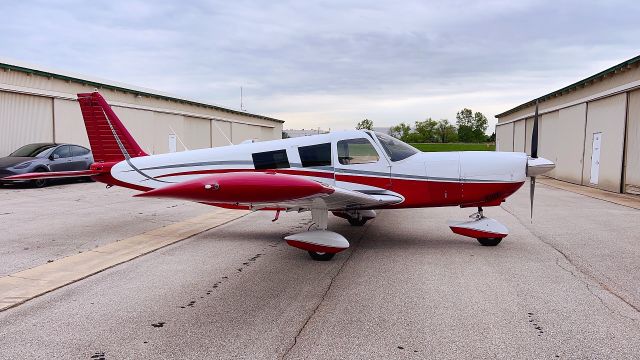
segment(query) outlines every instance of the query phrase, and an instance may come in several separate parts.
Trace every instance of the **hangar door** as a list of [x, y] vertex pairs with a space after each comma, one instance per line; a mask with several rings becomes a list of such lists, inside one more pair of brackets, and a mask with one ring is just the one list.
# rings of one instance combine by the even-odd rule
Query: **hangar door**
[[640, 194], [640, 89], [629, 93], [629, 100], [627, 124], [626, 154], [625, 177], [625, 186], [624, 191], [629, 193]]
[[211, 148], [211, 120], [185, 116], [184, 119], [184, 129], [185, 137], [183, 140], [189, 149], [194, 149]]
[[[587, 108], [586, 134], [584, 147], [583, 170], [582, 184], [597, 187], [609, 191], [620, 192], [624, 146], [624, 131], [626, 116], [626, 94], [621, 94], [588, 103]], [[600, 138], [599, 151], [597, 184], [590, 183], [593, 159], [594, 139], [597, 133], [601, 133]]]
[[512, 123], [502, 125], [498, 124], [496, 127], [496, 151], [510, 152], [513, 151], [514, 147], [513, 137], [514, 133], [514, 124]]
[[232, 142], [237, 145], [243, 141], [253, 139], [257, 140], [261, 140], [261, 136], [262, 134], [260, 126], [253, 125], [247, 124], [236, 123], [232, 123], [232, 137], [233, 135]]
[[53, 142], [53, 106], [51, 98], [42, 97], [12, 93], [0, 91], [0, 135], [0, 157], [6, 156], [20, 147], [27, 144], [37, 142]]
[[526, 122], [525, 120], [521, 120], [514, 122], [513, 145], [514, 146], [513, 151], [516, 152], [525, 152], [526, 146], [525, 147], [526, 140], [525, 135], [526, 137], [526, 132], [525, 128]]

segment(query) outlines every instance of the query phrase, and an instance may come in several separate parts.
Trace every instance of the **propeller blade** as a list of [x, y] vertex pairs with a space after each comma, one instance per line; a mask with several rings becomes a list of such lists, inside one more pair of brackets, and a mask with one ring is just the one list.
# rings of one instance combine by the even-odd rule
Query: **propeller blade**
[[533, 214], [534, 196], [535, 190], [536, 178], [535, 176], [531, 176], [530, 179], [530, 210], [531, 222], [533, 219]]
[[538, 116], [538, 100], [536, 100], [535, 113], [534, 118], [534, 122], [532, 131], [531, 148], [531, 157], [533, 158], [537, 158], [538, 156]]

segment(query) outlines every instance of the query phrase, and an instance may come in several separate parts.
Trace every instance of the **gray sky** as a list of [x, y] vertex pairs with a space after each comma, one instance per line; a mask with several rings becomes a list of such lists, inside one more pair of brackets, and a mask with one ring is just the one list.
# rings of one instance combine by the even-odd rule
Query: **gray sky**
[[386, 1], [199, 1], [22, 1], [0, 1], [0, 56], [204, 100], [232, 108], [239, 108], [239, 88], [243, 85], [245, 107], [248, 111], [286, 119], [285, 128], [353, 128], [360, 119], [369, 118], [379, 127], [429, 118], [455, 120], [455, 113], [464, 107], [483, 112], [490, 120], [492, 131], [496, 114], [638, 55], [640, 1]]

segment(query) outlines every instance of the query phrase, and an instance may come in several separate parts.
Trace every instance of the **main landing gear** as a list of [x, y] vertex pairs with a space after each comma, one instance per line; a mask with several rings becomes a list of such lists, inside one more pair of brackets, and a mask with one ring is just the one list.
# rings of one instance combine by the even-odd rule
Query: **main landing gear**
[[291, 235], [285, 237], [286, 242], [291, 246], [307, 251], [313, 260], [320, 261], [327, 261], [332, 259], [336, 253], [347, 249], [350, 245], [348, 241], [340, 234], [326, 230], [328, 222], [328, 210], [324, 204], [319, 202], [317, 207], [313, 207], [311, 210], [313, 222], [312, 226], [316, 225], [317, 229]]
[[474, 238], [476, 238], [482, 246], [496, 246], [500, 243], [502, 239], [508, 235], [508, 229], [502, 224], [495, 220], [484, 216], [482, 207], [478, 207], [478, 211], [470, 216], [469, 217], [473, 220], [467, 221], [449, 221], [448, 224], [452, 231], [457, 234]]

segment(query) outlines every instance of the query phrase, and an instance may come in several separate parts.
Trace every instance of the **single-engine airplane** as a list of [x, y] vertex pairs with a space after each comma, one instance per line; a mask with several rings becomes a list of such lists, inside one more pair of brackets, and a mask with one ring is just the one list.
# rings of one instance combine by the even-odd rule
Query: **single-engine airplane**
[[310, 211], [315, 229], [284, 237], [288, 244], [308, 252], [314, 260], [330, 260], [335, 254], [348, 248], [350, 243], [341, 235], [327, 230], [328, 212], [345, 219], [353, 226], [361, 226], [376, 216], [376, 209], [391, 209], [454, 206], [478, 208], [469, 221], [455, 221], [448, 224], [453, 232], [477, 239], [483, 246], [496, 246], [508, 233], [507, 227], [483, 215], [483, 207], [498, 206], [523, 185], [528, 175], [531, 179], [531, 211], [536, 177], [554, 168], [554, 162], [537, 157], [538, 112], [537, 103], [532, 139], [532, 155], [512, 152], [422, 152], [388, 135], [366, 130], [340, 131], [311, 136], [259, 142], [249, 141], [236, 145], [156, 155], [146, 154], [123, 125], [106, 101], [98, 92], [77, 94], [94, 160], [89, 170], [15, 175], [4, 179], [11, 180], [88, 176], [103, 183], [140, 190], [136, 197], [148, 197], [182, 199], [225, 208], [276, 211], [274, 222], [282, 211]]

